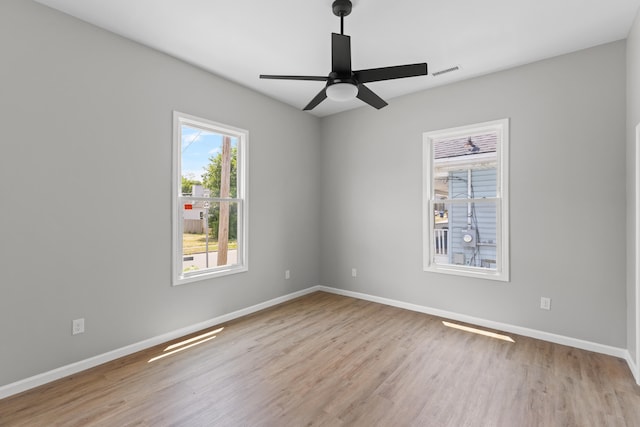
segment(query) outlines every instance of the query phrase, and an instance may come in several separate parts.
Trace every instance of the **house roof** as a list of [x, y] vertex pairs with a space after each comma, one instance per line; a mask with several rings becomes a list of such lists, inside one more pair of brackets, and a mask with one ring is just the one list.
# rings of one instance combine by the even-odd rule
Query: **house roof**
[[[442, 139], [434, 141], [434, 155], [435, 159], [441, 159], [487, 153], [496, 152], [497, 135], [494, 132], [470, 137], [465, 137], [446, 139]], [[471, 139], [471, 144], [468, 143]]]

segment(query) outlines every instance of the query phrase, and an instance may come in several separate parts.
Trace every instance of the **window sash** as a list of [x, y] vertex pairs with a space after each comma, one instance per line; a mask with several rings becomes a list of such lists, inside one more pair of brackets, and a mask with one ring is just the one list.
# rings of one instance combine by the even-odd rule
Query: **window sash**
[[500, 197], [482, 197], [480, 198], [463, 198], [441, 199], [433, 198], [429, 201], [432, 205], [441, 204], [458, 204], [477, 203], [477, 204], [501, 202], [503, 199]]
[[[430, 251], [429, 258], [430, 264], [439, 268], [456, 270], [469, 269], [478, 272], [500, 274], [503, 269], [503, 245], [499, 243], [502, 242], [502, 210], [503, 199], [499, 198], [483, 198], [479, 199], [459, 199], [431, 200], [429, 204], [429, 243]], [[495, 261], [496, 267], [492, 268], [468, 265], [459, 265], [452, 263], [436, 263], [436, 256], [443, 255], [441, 247], [437, 247], [438, 243], [436, 236], [436, 205], [447, 205], [462, 206], [464, 207], [470, 204], [483, 205], [491, 205], [495, 207], [495, 249], [496, 247]], [[448, 238], [446, 243], [448, 251], [454, 249], [449, 243], [455, 230], [451, 227], [449, 222], [449, 227], [445, 228], [448, 233]], [[481, 241], [475, 243], [481, 246], [487, 243]], [[451, 215], [449, 214], [447, 219], [451, 220]]]
[[[229, 271], [236, 269], [244, 264], [244, 240], [242, 222], [243, 224], [243, 205], [244, 201], [242, 199], [216, 198], [186, 197], [181, 197], [181, 206], [184, 202], [195, 201], [207, 201], [211, 203], [224, 202], [237, 203], [237, 235], [236, 240], [237, 244], [236, 253], [237, 258], [235, 263], [218, 266], [210, 266], [203, 270], [189, 271], [182, 271], [179, 276], [182, 280], [192, 278], [211, 273]], [[183, 239], [178, 240], [178, 252], [180, 255], [182, 265], [183, 265], [185, 254], [184, 255]], [[179, 232], [182, 237], [184, 231], [184, 221], [180, 221], [180, 228]], [[208, 217], [206, 221], [208, 222]]]
[[240, 202], [244, 199], [242, 198], [230, 198], [208, 197], [200, 197], [188, 196], [184, 195], [182, 196], [178, 196], [179, 200], [185, 200], [211, 202]]

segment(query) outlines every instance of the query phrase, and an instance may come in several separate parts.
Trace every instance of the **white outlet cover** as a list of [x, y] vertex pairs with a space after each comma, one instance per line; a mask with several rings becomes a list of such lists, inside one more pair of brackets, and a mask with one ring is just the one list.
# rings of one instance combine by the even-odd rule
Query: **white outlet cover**
[[545, 297], [541, 297], [540, 304], [540, 308], [546, 310], [550, 310], [551, 308], [551, 298]]
[[73, 320], [72, 325], [72, 334], [74, 335], [82, 333], [84, 333], [85, 327], [84, 322], [84, 318], [80, 318], [82, 319], [77, 319]]

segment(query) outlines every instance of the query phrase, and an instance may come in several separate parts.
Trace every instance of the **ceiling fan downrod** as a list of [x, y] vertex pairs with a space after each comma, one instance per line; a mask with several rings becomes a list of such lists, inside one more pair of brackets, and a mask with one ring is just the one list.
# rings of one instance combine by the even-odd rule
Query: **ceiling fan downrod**
[[340, 17], [340, 34], [344, 36], [344, 17], [350, 15], [352, 8], [352, 2], [349, 0], [335, 0], [332, 5], [333, 14]]

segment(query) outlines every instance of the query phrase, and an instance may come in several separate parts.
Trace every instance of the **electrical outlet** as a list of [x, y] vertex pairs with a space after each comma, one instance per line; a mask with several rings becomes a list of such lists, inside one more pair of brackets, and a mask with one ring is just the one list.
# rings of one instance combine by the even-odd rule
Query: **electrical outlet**
[[541, 297], [540, 304], [540, 308], [546, 310], [550, 310], [551, 308], [551, 298], [545, 297]]
[[285, 270], [285, 279], [288, 279], [286, 280], [290, 279], [290, 270]]
[[357, 270], [356, 268], [352, 268], [352, 274], [351, 272], [352, 277], [355, 277], [353, 278], [357, 277]]
[[74, 335], [84, 333], [85, 329], [84, 318], [80, 318], [82, 319], [77, 319], [73, 320], [72, 325], [72, 334]]

